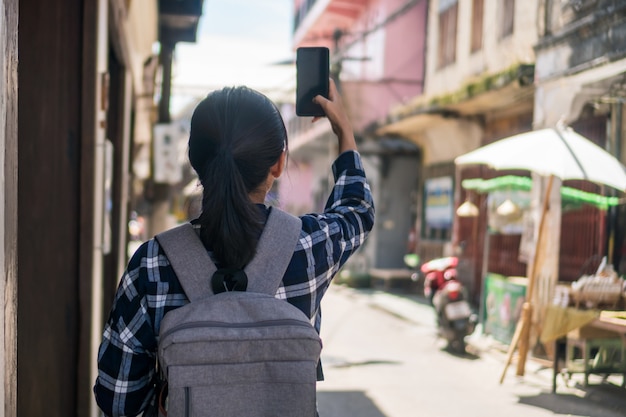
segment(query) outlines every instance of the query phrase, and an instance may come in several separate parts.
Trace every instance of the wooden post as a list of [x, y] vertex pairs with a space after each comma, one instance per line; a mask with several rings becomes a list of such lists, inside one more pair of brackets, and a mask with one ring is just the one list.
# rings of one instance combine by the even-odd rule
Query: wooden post
[[524, 376], [525, 363], [528, 351], [530, 328], [532, 324], [532, 299], [534, 288], [537, 266], [538, 252], [543, 249], [542, 241], [543, 239], [543, 231], [546, 214], [549, 208], [549, 203], [554, 176], [550, 175], [544, 197], [535, 247], [531, 272], [529, 275], [526, 293], [526, 300], [523, 306], [522, 313], [519, 318], [511, 344], [507, 353], [507, 358], [504, 369], [501, 376], [500, 385], [504, 380], [506, 373], [519, 342], [519, 354], [517, 370], [517, 376]]
[[[0, 295], [3, 301], [0, 313], [0, 323], [3, 327], [0, 337], [0, 417], [17, 416], [17, 392], [18, 356], [17, 352], [18, 300], [18, 104], [18, 35], [20, 0], [5, 0], [0, 2], [0, 49], [2, 53], [0, 57], [0, 110], [3, 116], [0, 120], [0, 172], [2, 176], [0, 183], [0, 193], [3, 197], [0, 206], [0, 251], [3, 255], [4, 267], [0, 274]], [[28, 289], [22, 289], [22, 293], [28, 294]], [[30, 10], [34, 8], [32, 3]]]
[[521, 318], [524, 324], [521, 331], [519, 342], [518, 357], [516, 373], [517, 376], [523, 376], [525, 372], [525, 365], [529, 348], [529, 338], [532, 321], [532, 317], [533, 307], [530, 301], [526, 301], [523, 305]]
[[512, 340], [507, 353], [507, 359], [499, 382], [502, 384], [504, 380], [507, 370], [511, 362], [514, 353], [521, 335], [525, 321], [523, 319], [523, 313], [521, 317], [518, 321]]

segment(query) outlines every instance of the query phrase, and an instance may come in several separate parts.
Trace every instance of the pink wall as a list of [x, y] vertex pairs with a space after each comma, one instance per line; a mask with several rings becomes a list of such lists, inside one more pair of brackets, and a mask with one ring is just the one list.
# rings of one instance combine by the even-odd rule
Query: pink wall
[[[425, 70], [425, 48], [427, 13], [427, 2], [423, 1], [417, 4], [408, 11], [385, 26], [384, 53], [384, 59], [382, 79], [374, 79], [366, 81], [352, 81], [346, 80], [343, 84], [343, 93], [346, 103], [349, 107], [352, 119], [357, 131], [363, 129], [372, 123], [378, 121], [386, 116], [391, 108], [404, 103], [421, 94]], [[385, 5], [384, 9], [387, 16], [406, 4], [406, 0], [378, 0], [370, 3], [370, 11], [379, 8], [381, 3]]]
[[313, 191], [312, 186], [313, 182], [313, 170], [311, 164], [304, 162], [300, 162], [290, 159], [288, 161], [287, 168], [280, 178], [278, 185], [278, 206], [287, 211], [295, 215], [303, 214], [313, 211], [315, 208]]

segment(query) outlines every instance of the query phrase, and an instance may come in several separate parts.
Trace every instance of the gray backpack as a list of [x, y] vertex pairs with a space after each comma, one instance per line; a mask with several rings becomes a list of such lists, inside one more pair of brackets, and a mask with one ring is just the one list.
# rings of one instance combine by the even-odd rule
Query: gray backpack
[[217, 269], [192, 226], [187, 223], [160, 234], [156, 238], [164, 250], [190, 302], [167, 313], [161, 323], [158, 348], [158, 359], [161, 372], [166, 379], [168, 388], [167, 413], [169, 417], [189, 416], [286, 417], [316, 416], [316, 370], [321, 350], [320, 338], [306, 315], [286, 301], [274, 298], [291, 258], [301, 230], [301, 220], [273, 207], [261, 236], [255, 257], [244, 270], [248, 279], [247, 290], [214, 293], [211, 282]]

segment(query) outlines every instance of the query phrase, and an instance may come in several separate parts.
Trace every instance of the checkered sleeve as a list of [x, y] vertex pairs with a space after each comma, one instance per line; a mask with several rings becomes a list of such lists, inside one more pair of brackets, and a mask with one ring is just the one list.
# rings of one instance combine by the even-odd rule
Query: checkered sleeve
[[374, 204], [370, 188], [366, 178], [361, 158], [357, 151], [348, 151], [341, 154], [335, 161], [332, 167], [335, 184], [324, 209], [323, 213], [302, 215], [302, 229], [299, 241], [280, 288], [277, 297], [285, 299], [300, 309], [313, 320], [318, 313], [321, 299], [332, 279], [347, 260], [362, 244], [374, 225]]
[[104, 330], [98, 356], [98, 376], [93, 390], [98, 404], [107, 416], [131, 416], [136, 415], [146, 408], [152, 397], [156, 380], [155, 369], [156, 341], [153, 324], [154, 310], [149, 304], [149, 300], [159, 296], [146, 285], [151, 281], [160, 280], [154, 276], [159, 274], [159, 260], [164, 257], [159, 254], [158, 247], [152, 240], [140, 247], [130, 261], [118, 287], [114, 303]]

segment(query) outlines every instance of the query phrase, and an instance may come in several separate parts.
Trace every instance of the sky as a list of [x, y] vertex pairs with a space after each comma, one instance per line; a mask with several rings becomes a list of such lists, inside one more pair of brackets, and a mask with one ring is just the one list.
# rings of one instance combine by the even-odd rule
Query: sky
[[176, 45], [172, 80], [173, 90], [171, 108], [173, 115], [191, 100], [191, 95], [202, 98], [210, 91], [224, 86], [245, 85], [263, 92], [274, 99], [295, 95], [295, 71], [292, 65], [275, 65], [278, 63], [292, 60], [295, 54], [292, 48], [293, 0], [204, 0], [203, 11], [198, 27], [196, 43], [180, 43]]

